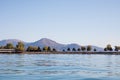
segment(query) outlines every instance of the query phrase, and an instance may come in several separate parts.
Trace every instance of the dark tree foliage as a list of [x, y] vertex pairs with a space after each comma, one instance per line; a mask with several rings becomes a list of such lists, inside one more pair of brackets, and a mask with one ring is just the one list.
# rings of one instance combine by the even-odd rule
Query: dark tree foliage
[[16, 46], [16, 51], [20, 51], [23, 52], [24, 50], [24, 44], [22, 42], [18, 42], [18, 44]]
[[95, 52], [98, 50], [94, 49], [94, 53]]
[[47, 50], [47, 51], [51, 51], [51, 47], [49, 46]]
[[67, 50], [67, 51], [71, 51], [69, 47]]
[[45, 51], [45, 47], [43, 47], [42, 51]]
[[63, 52], [65, 52], [65, 49], [63, 49]]
[[80, 47], [79, 49], [78, 47], [77, 51], [81, 51]]
[[90, 45], [87, 46], [87, 51], [91, 51], [92, 50], [92, 46]]
[[107, 51], [107, 48], [104, 48], [104, 51]]
[[40, 52], [41, 52], [41, 47], [40, 49], [39, 45], [37, 51]]
[[85, 46], [81, 46], [81, 50], [84, 51], [86, 50], [86, 47]]
[[52, 51], [55, 52], [57, 51], [54, 47]]
[[115, 46], [115, 51], [119, 51], [120, 50], [120, 46]]
[[104, 50], [105, 51], [113, 51], [113, 50], [110, 44], [108, 44]]
[[7, 43], [5, 47], [3, 48], [8, 49], [14, 49], [14, 47], [12, 43]]
[[27, 50], [25, 51], [33, 52], [37, 52], [38, 51], [38, 47], [34, 46], [28, 46]]
[[75, 47], [74, 49], [73, 47], [72, 51], [76, 51]]

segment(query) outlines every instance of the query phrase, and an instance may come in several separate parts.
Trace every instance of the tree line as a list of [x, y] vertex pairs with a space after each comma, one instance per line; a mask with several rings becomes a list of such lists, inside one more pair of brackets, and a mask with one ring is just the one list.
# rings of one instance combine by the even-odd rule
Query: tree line
[[36, 52], [47, 51], [51, 52], [49, 51], [58, 51], [54, 48], [52, 48], [48, 46], [46, 46], [42, 48], [41, 48], [38, 46], [39, 47], [35, 46], [29, 46], [26, 48], [25, 49], [24, 43], [20, 42], [18, 42], [18, 44], [14, 47], [12, 43], [8, 43], [4, 46], [0, 46], [0, 49], [15, 49], [16, 52], [21, 52], [25, 51], [32, 52]]
[[49, 47], [51, 46], [46, 46], [42, 48], [41, 48], [38, 46], [39, 47], [35, 46], [28, 46], [28, 49], [27, 47], [26, 51], [31, 52], [43, 52], [41, 51], [46, 52], [50, 52], [55, 51], [53, 52], [58, 51], [54, 48]]
[[109, 43], [104, 49], [104, 51], [119, 51], [120, 50], [120, 46], [115, 46], [113, 49], [112, 47]]
[[18, 44], [14, 47], [12, 43], [8, 43], [4, 46], [0, 46], [0, 49], [15, 49], [16, 52], [21, 52], [25, 50], [24, 45], [22, 42], [18, 42]]
[[[54, 48], [49, 47], [51, 46], [46, 46], [42, 48], [41, 48], [38, 46], [28, 46], [26, 49], [23, 42], [18, 42], [18, 44], [14, 47], [12, 43], [8, 43], [4, 46], [0, 46], [0, 49], [15, 49], [17, 53], [17, 51], [20, 52], [18, 51], [24, 52], [22, 51], [33, 52], [43, 52], [41, 51], [45, 52], [58, 51]], [[96, 52], [98, 50], [95, 48], [93, 49], [91, 45], [87, 45], [89, 46], [80, 46], [82, 47], [75, 49], [77, 48], [72, 48], [72, 49], [68, 47], [65, 51], [65, 49], [63, 49], [63, 52], [68, 51], [69, 52], [82, 51], [92, 51]], [[120, 46], [115, 46], [113, 49], [112, 47], [109, 43], [104, 49], [104, 51], [119, 51], [120, 50]]]
[[[86, 46], [88, 47], [82, 46], [81, 47], [76, 49], [77, 48], [74, 48], [70, 49], [72, 48], [67, 48], [67, 50], [63, 49], [64, 53], [66, 51], [70, 52], [71, 51], [75, 52], [76, 51], [91, 51], [92, 50], [92, 46], [90, 45]], [[96, 51], [96, 49], [93, 50]]]

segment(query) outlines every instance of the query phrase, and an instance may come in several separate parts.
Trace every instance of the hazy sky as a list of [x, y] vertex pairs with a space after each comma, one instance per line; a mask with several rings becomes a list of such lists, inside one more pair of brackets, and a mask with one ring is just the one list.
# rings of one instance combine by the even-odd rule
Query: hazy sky
[[7, 39], [20, 39], [28, 42], [32, 42], [38, 40], [42, 38], [49, 38], [58, 42], [67, 44], [68, 43], [77, 43], [83, 45], [88, 45], [88, 44], [100, 46], [106, 46], [106, 44], [119, 45], [120, 45], [120, 0], [0, 0], [0, 40]]

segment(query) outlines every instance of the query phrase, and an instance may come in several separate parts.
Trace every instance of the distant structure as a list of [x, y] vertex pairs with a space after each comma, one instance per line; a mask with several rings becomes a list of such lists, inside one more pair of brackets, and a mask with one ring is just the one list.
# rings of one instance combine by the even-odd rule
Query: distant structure
[[16, 52], [15, 49], [0, 49], [0, 53], [15, 53]]

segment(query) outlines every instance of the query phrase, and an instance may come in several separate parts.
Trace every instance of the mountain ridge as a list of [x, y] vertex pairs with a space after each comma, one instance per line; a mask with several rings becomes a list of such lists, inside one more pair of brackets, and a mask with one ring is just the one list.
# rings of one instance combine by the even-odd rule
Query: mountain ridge
[[[72, 48], [70, 49], [75, 48], [77, 49], [81, 47], [81, 45], [75, 43], [67, 44], [62, 44], [50, 39], [46, 38], [42, 38], [42, 39], [32, 42], [25, 42], [21, 40], [15, 39], [9, 39], [1, 40], [0, 42], [0, 46], [4, 46], [8, 43], [12, 43], [15, 47], [18, 42], [23, 42], [25, 46], [26, 49], [28, 46], [38, 46], [42, 48], [46, 46], [51, 46], [49, 47], [54, 48], [58, 50], [58, 51], [67, 50], [68, 48]], [[103, 48], [97, 46], [91, 45], [92, 47], [92, 51], [95, 49], [97, 49], [97, 51], [103, 51]], [[86, 46], [85, 45], [85, 47], [86, 47]]]

